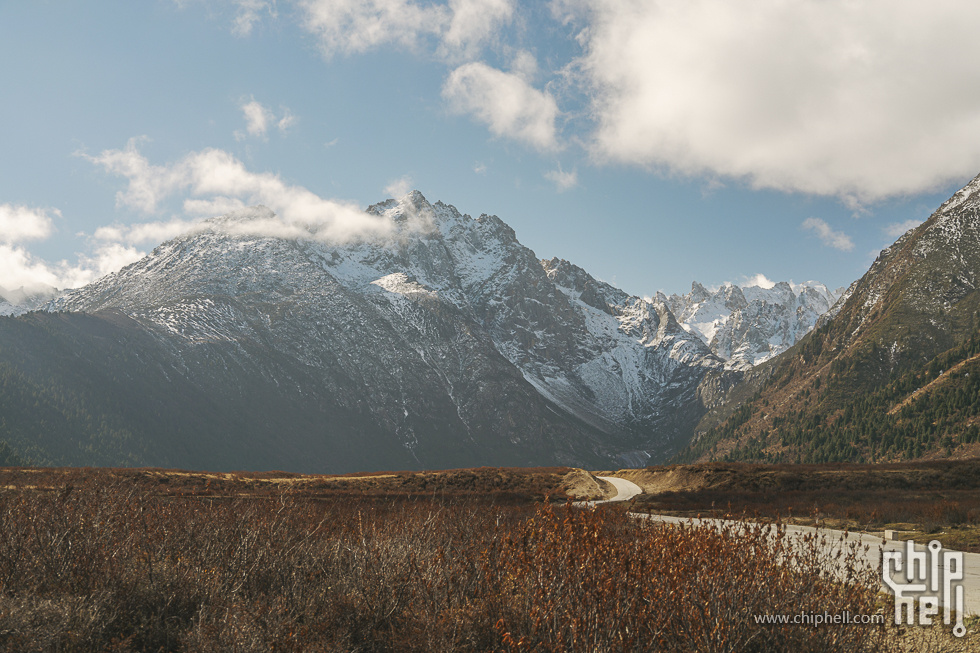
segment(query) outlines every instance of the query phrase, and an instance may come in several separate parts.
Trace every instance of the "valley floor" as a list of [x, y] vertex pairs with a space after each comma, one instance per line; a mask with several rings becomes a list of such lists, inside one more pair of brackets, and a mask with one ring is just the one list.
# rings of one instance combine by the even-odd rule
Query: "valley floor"
[[[247, 474], [148, 469], [0, 469], [0, 651], [48, 650], [71, 651], [207, 650], [360, 651], [833, 651], [928, 650], [899, 637], [894, 629], [858, 624], [827, 627], [760, 623], [760, 615], [837, 612], [872, 616], [886, 612], [877, 590], [881, 579], [865, 566], [773, 537], [764, 525], [743, 522], [723, 533], [708, 525], [679, 529], [630, 518], [620, 503], [583, 510], [561, 500], [570, 478], [595, 478], [580, 470], [487, 468], [441, 472], [397, 472], [327, 477], [272, 472]], [[854, 579], [850, 584], [827, 580], [840, 575]], [[601, 482], [594, 483], [598, 494], [611, 494]]]

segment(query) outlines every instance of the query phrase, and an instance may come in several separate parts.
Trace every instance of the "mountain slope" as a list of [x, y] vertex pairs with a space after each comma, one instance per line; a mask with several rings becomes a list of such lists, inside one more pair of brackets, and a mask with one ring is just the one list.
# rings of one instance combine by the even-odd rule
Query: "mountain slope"
[[[603, 458], [590, 452], [590, 431], [549, 411], [541, 400], [498, 358], [482, 365], [485, 391], [499, 402], [486, 411], [490, 427], [468, 429], [452, 401], [433, 390], [430, 377], [412, 376], [390, 351], [383, 358], [404, 382], [403, 404], [373, 406], [383, 388], [370, 386], [337, 364], [324, 370], [270, 351], [259, 342], [246, 339], [202, 342], [195, 346], [179, 343], [117, 311], [93, 313], [31, 314], [13, 329], [0, 321], [0, 356], [5, 374], [4, 437], [17, 452], [33, 460], [61, 464], [134, 464], [226, 470], [281, 468], [302, 471], [338, 471], [356, 469], [419, 468], [429, 461], [438, 466], [468, 466], [478, 459], [501, 465], [529, 464], [536, 458], [557, 463], [565, 458], [594, 462]], [[510, 430], [492, 431], [493, 417], [522, 422], [535, 436], [532, 442], [509, 442]], [[486, 400], [477, 395], [461, 409], [477, 410]], [[412, 428], [422, 426], [427, 438], [416, 438]], [[20, 424], [11, 423], [20, 406]]]
[[[221, 469], [277, 467], [307, 471], [466, 466], [493, 464], [568, 464], [596, 466], [661, 459], [680, 448], [703, 411], [696, 390], [703, 376], [723, 363], [677, 324], [666, 305], [631, 297], [561, 260], [541, 261], [495, 216], [472, 218], [416, 193], [371, 207], [368, 212], [391, 224], [391, 234], [380, 240], [325, 242], [313, 226], [303, 239], [276, 236], [277, 217], [261, 206], [207, 221], [200, 229], [161, 245], [143, 260], [63, 297], [52, 308], [68, 313], [33, 314], [0, 322], [0, 366], [6, 364], [12, 384], [56, 397], [78, 388], [86, 374], [100, 380], [71, 405], [95, 426], [77, 431], [66, 417], [56, 438], [36, 425], [0, 430], [0, 440], [32, 459], [81, 464], [150, 464]], [[66, 374], [45, 354], [55, 350], [82, 362], [77, 378]], [[102, 423], [121, 434], [111, 456], [96, 443]], [[138, 407], [154, 400], [156, 413]]]
[[[965, 412], [938, 425], [932, 392], [911, 401], [903, 416], [890, 410], [920, 387], [930, 383], [947, 367], [972, 356], [970, 343], [977, 337], [979, 294], [976, 288], [980, 271], [980, 175], [941, 206], [926, 222], [904, 235], [882, 252], [866, 274], [840, 299], [822, 326], [756, 374], [757, 397], [740, 406], [722, 425], [703, 423], [698, 429], [700, 439], [686, 456], [700, 458], [720, 457], [795, 460], [886, 459], [944, 451], [963, 445], [962, 451], [972, 451], [972, 417]], [[922, 419], [901, 423], [918, 412]]]

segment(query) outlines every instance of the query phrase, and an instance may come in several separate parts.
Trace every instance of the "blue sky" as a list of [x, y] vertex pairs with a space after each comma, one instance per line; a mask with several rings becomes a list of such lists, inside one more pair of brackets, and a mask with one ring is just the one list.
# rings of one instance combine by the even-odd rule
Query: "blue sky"
[[279, 0], [150, 0], [146, 1], [3, 3], [0, 13], [0, 286], [77, 285], [119, 268], [193, 223], [242, 204], [265, 203], [288, 219], [326, 220], [340, 239], [359, 230], [359, 209], [414, 188], [471, 214], [497, 213], [539, 257], [563, 257], [634, 294], [686, 292], [694, 278], [709, 286], [756, 277], [846, 285], [865, 272], [878, 250], [919, 221], [980, 171], [980, 42], [971, 31], [980, 19], [980, 5], [970, 2], [911, 2], [660, 0], [558, 0], [527, 5], [511, 0]]

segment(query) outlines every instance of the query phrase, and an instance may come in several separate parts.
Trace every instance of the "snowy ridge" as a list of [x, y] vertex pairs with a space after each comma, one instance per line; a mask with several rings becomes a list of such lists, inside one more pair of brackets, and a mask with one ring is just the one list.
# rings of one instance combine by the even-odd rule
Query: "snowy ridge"
[[824, 284], [812, 281], [801, 284], [779, 282], [768, 288], [756, 285], [742, 287], [728, 283], [712, 292], [696, 281], [687, 295], [672, 295], [666, 300], [682, 326], [709, 346], [714, 353], [726, 361], [725, 366], [729, 369], [746, 369], [759, 364], [785, 351], [816, 326], [821, 315], [829, 311], [843, 291], [829, 291]]
[[[956, 193], [940, 207], [926, 223], [925, 231], [913, 250], [918, 257], [925, 258], [933, 251], [959, 247], [964, 240], [969, 240], [976, 234], [975, 223], [980, 210], [980, 174], [968, 184]], [[893, 247], [905, 241], [914, 232], [909, 232], [898, 241]]]
[[[947, 311], [963, 297], [977, 288], [979, 283], [974, 262], [980, 257], [980, 174], [939, 207], [928, 220], [903, 234], [896, 242], [881, 251], [868, 272], [849, 289], [849, 295], [857, 295], [860, 302], [852, 335], [857, 334], [892, 288], [893, 284], [911, 271], [915, 282], [908, 285], [908, 300], [918, 311], [929, 312]], [[889, 343], [892, 348], [901, 348], [901, 343]]]
[[947, 214], [951, 214], [960, 208], [977, 208], [980, 204], [980, 175], [976, 175], [968, 184], [958, 191], [949, 199], [940, 206], [936, 213]]

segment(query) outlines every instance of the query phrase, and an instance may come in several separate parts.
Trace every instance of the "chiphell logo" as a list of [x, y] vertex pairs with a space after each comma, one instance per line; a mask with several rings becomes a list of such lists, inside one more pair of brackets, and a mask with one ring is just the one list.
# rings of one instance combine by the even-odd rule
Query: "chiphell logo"
[[942, 551], [942, 544], [937, 540], [932, 540], [925, 550], [916, 551], [912, 541], [907, 541], [905, 550], [883, 552], [882, 567], [882, 580], [895, 595], [895, 624], [901, 624], [905, 613], [904, 624], [915, 624], [915, 614], [918, 610], [918, 625], [931, 625], [943, 606], [943, 622], [951, 625], [954, 609], [956, 622], [953, 633], [957, 637], [965, 636], [966, 630], [963, 622], [964, 614], [964, 589], [961, 583], [964, 577], [962, 552]]

